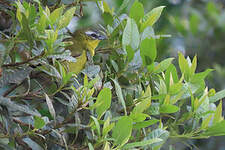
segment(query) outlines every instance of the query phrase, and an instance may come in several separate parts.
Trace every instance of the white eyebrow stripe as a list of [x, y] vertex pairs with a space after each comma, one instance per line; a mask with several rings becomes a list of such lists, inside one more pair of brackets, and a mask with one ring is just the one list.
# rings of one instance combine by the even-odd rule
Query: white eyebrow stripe
[[96, 34], [95, 32], [91, 31], [87, 31], [85, 32], [87, 35]]

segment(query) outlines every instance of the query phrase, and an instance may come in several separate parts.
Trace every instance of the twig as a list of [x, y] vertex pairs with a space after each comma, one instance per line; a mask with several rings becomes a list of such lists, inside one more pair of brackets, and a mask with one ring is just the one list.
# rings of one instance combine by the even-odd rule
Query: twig
[[39, 55], [34, 57], [22, 62], [13, 63], [9, 64], [3, 64], [2, 67], [12, 67], [22, 65], [30, 62], [31, 61], [38, 59], [44, 56], [45, 53], [43, 52]]

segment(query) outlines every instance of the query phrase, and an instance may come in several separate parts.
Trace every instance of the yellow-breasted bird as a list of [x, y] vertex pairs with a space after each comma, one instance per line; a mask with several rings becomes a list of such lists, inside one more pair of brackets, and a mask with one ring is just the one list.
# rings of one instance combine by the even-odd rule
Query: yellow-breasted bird
[[76, 74], [77, 74], [84, 68], [87, 61], [87, 52], [89, 52], [91, 56], [94, 56], [95, 52], [95, 48], [96, 48], [101, 40], [105, 39], [105, 36], [101, 35], [100, 32], [88, 29], [84, 29], [82, 30], [78, 30], [72, 34], [72, 39], [70, 39], [73, 43], [71, 46], [67, 47], [70, 51], [71, 49], [71, 55], [75, 57], [76, 57], [76, 62], [69, 62], [67, 61], [63, 62], [64, 65], [67, 71], [68, 72], [72, 72]]

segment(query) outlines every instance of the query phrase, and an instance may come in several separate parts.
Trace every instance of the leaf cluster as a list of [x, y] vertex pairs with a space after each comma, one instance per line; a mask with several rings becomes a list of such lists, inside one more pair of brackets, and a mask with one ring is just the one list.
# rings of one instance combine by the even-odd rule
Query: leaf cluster
[[[93, 63], [87, 64], [85, 69], [78, 75], [68, 72], [60, 62], [65, 61], [76, 61], [65, 48], [71, 43], [64, 41], [68, 37], [65, 29], [76, 12], [80, 7], [79, 14], [82, 9], [84, 3], [91, 3], [87, 1], [79, 1], [79, 5], [73, 3], [66, 5], [59, 3], [53, 7], [45, 6], [37, 0], [33, 3], [15, 1], [16, 11], [11, 11], [12, 16], [14, 15], [14, 26], [9, 35], [2, 32], [1, 43], [4, 49], [0, 66], [2, 73], [0, 77], [0, 147], [6, 149], [91, 149], [115, 150], [124, 149], [160, 149], [168, 139], [178, 138], [183, 139], [198, 139], [225, 135], [224, 127], [225, 123], [222, 113], [222, 99], [225, 95], [224, 90], [217, 92], [213, 89], [208, 89], [205, 83], [205, 79], [212, 69], [201, 72], [196, 72], [197, 64], [197, 58], [184, 57], [182, 53], [178, 53], [178, 68], [173, 63], [174, 58], [168, 58], [161, 61], [157, 61], [157, 40], [161, 37], [155, 34], [154, 27], [165, 7], [159, 6], [146, 13], [142, 3], [137, 0], [132, 4], [128, 14], [122, 14], [123, 10], [129, 5], [130, 1], [125, 0], [117, 10], [110, 8], [106, 1], [95, 1], [96, 5], [101, 12], [104, 29], [109, 39], [101, 42], [93, 59]], [[220, 101], [216, 107], [216, 101]]]

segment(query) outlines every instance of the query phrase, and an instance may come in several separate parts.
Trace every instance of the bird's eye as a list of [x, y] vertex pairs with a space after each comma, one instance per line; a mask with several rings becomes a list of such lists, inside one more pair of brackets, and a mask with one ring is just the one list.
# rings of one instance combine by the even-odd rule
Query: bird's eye
[[90, 35], [95, 38], [99, 37], [98, 36], [97, 34], [93, 33]]

